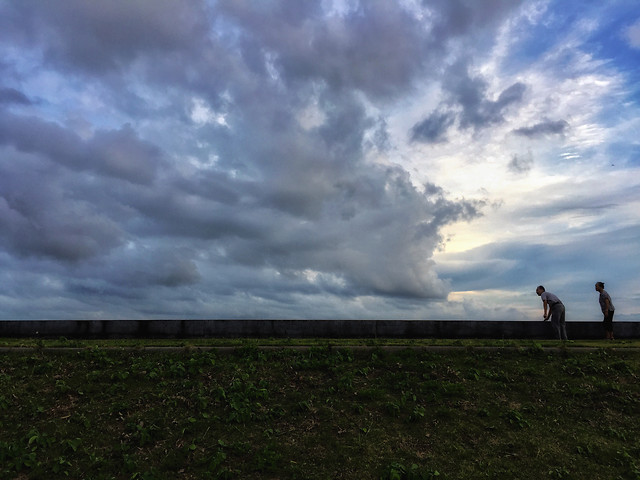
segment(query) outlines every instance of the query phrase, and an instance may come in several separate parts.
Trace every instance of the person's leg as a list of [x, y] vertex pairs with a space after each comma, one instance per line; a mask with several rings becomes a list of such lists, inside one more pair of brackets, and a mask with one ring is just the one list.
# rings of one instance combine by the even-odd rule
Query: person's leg
[[566, 329], [565, 314], [565, 309], [564, 305], [560, 305], [561, 309], [560, 316], [560, 329], [561, 339], [564, 340], [568, 340]]
[[555, 333], [555, 338], [560, 339], [562, 339], [561, 331], [560, 326], [558, 323], [552, 321], [551, 323]]
[[551, 312], [551, 323], [557, 335], [558, 339], [562, 340], [562, 334], [560, 320], [561, 322], [561, 313], [559, 308], [561, 305], [557, 304], [552, 307]]
[[605, 332], [605, 339], [611, 339], [611, 329], [609, 313], [607, 312], [608, 313], [604, 313], [603, 322], [603, 324]]
[[561, 335], [560, 326], [559, 324], [553, 321], [553, 319], [552, 318], [551, 324], [555, 333], [555, 337], [559, 339], [561, 339]]

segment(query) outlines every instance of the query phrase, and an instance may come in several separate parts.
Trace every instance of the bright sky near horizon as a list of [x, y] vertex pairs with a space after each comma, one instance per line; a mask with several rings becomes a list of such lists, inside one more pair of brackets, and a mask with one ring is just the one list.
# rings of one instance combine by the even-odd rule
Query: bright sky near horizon
[[541, 320], [542, 305], [534, 290], [541, 283], [565, 302], [568, 320], [601, 320], [594, 283], [603, 280], [615, 303], [617, 320], [640, 320], [640, 10], [637, 0], [586, 1], [446, 0], [351, 1], [113, 0], [108, 2], [23, 0], [0, 2], [0, 319], [240, 318], [449, 319]]

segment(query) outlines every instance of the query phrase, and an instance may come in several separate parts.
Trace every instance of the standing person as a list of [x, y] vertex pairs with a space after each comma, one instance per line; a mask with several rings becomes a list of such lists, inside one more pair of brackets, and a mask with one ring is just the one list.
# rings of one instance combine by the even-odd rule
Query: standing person
[[543, 317], [546, 322], [551, 316], [551, 323], [558, 336], [559, 339], [563, 340], [567, 340], [567, 337], [565, 321], [565, 307], [558, 297], [550, 292], [546, 292], [544, 287], [541, 285], [536, 288], [537, 295], [540, 296], [543, 302]]
[[613, 318], [615, 309], [610, 296], [604, 289], [604, 282], [597, 282], [595, 285], [595, 290], [599, 292], [599, 302], [601, 310], [604, 316], [604, 320], [603, 320], [605, 332], [605, 339], [614, 340], [613, 331]]

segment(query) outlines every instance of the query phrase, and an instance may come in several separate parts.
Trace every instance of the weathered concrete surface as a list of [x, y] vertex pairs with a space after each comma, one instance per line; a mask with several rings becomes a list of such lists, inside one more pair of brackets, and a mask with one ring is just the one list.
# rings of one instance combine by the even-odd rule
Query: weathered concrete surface
[[[313, 338], [444, 338], [513, 339], [554, 339], [550, 322], [512, 321], [431, 321], [409, 320], [65, 320], [19, 321], [6, 320], [0, 322], [0, 337], [83, 338], [113, 339], [118, 338]], [[605, 336], [601, 322], [566, 322], [569, 339], [599, 339]], [[614, 331], [616, 338], [640, 338], [640, 322], [614, 322]]]

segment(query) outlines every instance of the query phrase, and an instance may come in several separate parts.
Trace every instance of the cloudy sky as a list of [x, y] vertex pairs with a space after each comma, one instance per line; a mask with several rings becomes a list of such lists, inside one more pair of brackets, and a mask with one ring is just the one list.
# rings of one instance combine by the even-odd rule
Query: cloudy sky
[[448, 0], [349, 1], [141, 0], [85, 1], [0, 1], [0, 319], [235, 318], [541, 319], [541, 303], [533, 289], [541, 283], [565, 301], [569, 320], [600, 320], [594, 282], [603, 280], [615, 303], [617, 319], [640, 319], [640, 16], [637, 0], [584, 1]]

